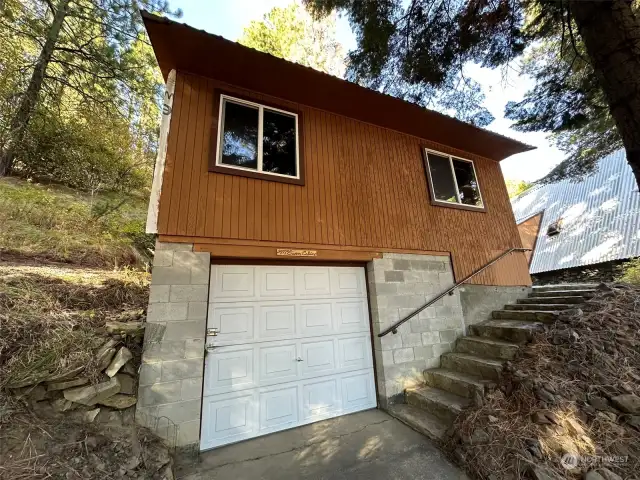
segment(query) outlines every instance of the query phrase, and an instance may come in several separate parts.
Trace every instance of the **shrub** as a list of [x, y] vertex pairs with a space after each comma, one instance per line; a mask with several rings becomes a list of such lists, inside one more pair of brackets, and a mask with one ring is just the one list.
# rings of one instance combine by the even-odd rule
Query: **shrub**
[[629, 261], [623, 268], [623, 274], [619, 277], [618, 281], [631, 284], [640, 285], [640, 257], [638, 257]]

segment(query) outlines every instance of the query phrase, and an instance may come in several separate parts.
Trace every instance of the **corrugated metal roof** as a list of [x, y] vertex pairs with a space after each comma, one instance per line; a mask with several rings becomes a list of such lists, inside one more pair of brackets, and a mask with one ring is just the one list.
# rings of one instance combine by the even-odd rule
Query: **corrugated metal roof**
[[[522, 194], [511, 202], [517, 224], [544, 211], [537, 240], [530, 267], [530, 274], [640, 256], [640, 194], [630, 167], [627, 162], [624, 150], [620, 150], [599, 160], [597, 172], [577, 183], [566, 180], [557, 183], [537, 186]], [[550, 237], [546, 235], [547, 227], [558, 219], [563, 221], [560, 233]]]

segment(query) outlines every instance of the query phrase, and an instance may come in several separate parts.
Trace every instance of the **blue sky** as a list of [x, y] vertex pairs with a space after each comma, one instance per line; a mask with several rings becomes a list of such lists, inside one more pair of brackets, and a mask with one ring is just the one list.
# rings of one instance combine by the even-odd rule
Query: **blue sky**
[[[513, 156], [501, 163], [504, 176], [512, 179], [532, 181], [544, 175], [563, 158], [563, 153], [549, 144], [544, 133], [521, 133], [509, 128], [511, 122], [503, 118], [504, 107], [507, 101], [516, 101], [521, 99], [525, 93], [533, 84], [529, 78], [513, 75], [504, 82], [500, 71], [481, 68], [475, 65], [470, 65], [466, 73], [481, 84], [486, 96], [485, 105], [496, 119], [488, 129], [537, 147], [534, 151]], [[171, 0], [172, 8], [182, 8], [184, 15], [180, 21], [208, 32], [217, 34], [234, 41], [240, 37], [245, 26], [252, 20], [259, 20], [272, 8], [277, 6], [282, 7], [290, 4], [293, 0]], [[340, 18], [337, 25], [337, 37], [347, 51], [356, 47], [355, 38], [346, 19]]]

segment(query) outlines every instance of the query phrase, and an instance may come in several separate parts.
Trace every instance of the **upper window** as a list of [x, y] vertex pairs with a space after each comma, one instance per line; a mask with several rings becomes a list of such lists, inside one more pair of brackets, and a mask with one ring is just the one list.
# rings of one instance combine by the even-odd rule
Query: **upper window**
[[219, 125], [220, 125], [217, 150], [216, 165], [270, 175], [299, 179], [298, 115], [270, 107], [228, 96], [223, 94], [220, 102]]
[[473, 162], [425, 149], [425, 155], [427, 162], [427, 168], [432, 196], [435, 203], [461, 206], [480, 209], [484, 208], [482, 199]]

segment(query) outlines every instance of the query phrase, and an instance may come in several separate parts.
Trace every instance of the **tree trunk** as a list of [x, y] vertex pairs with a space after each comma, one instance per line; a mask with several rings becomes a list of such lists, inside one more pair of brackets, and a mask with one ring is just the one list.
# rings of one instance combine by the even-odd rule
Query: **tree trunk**
[[622, 0], [596, 1], [572, 0], [570, 4], [571, 12], [600, 83], [607, 98], [611, 113], [626, 150], [627, 160], [631, 167], [638, 185], [640, 188], [640, 22], [631, 9], [631, 2]]
[[8, 141], [4, 151], [0, 153], [0, 177], [11, 173], [17, 150], [23, 142], [27, 127], [32, 115], [42, 88], [45, 73], [50, 61], [64, 21], [67, 14], [67, 8], [70, 0], [59, 0], [51, 25], [48, 30], [45, 43], [40, 53], [29, 83], [10, 126]]

